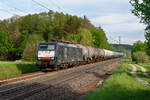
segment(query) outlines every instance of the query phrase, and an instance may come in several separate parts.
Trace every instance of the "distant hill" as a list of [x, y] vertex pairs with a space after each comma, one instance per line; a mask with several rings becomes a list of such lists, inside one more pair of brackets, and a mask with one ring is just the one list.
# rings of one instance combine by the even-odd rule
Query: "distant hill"
[[132, 45], [124, 44], [119, 44], [121, 45], [117, 44], [112, 44], [114, 48], [115, 52], [116, 51], [124, 49], [130, 52], [132, 48]]

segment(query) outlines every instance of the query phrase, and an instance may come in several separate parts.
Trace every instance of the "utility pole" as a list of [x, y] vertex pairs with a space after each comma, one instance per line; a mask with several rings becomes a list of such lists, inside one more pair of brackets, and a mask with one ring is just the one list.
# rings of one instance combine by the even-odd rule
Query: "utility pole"
[[119, 52], [121, 49], [121, 36], [117, 37], [119, 38]]

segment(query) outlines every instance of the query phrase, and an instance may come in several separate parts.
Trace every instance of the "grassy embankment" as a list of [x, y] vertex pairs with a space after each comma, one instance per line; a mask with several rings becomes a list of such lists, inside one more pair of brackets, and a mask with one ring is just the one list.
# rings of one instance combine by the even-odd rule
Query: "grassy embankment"
[[0, 61], [0, 78], [7, 78], [8, 77], [17, 75], [22, 74], [34, 72], [39, 71], [39, 70], [36, 66], [34, 62], [6, 62]]
[[103, 86], [100, 90], [96, 91], [93, 92], [88, 95], [85, 99], [86, 100], [149, 100], [150, 98], [150, 87], [147, 85], [145, 85], [139, 82], [133, 77], [132, 77], [130, 73], [132, 69], [132, 67], [128, 65], [129, 61], [127, 60], [125, 61], [124, 61], [121, 67], [111, 76], [105, 81]]

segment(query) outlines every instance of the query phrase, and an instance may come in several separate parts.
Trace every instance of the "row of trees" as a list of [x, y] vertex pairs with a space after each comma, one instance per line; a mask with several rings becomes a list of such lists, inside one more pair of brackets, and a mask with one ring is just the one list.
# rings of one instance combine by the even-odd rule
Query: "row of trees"
[[145, 32], [145, 39], [146, 39], [145, 43], [143, 43], [139, 41], [135, 44], [134, 44], [132, 52], [132, 56], [133, 60], [134, 60], [142, 62], [147, 62], [149, 58], [147, 55], [149, 55], [150, 57], [150, 0], [130, 0], [130, 3], [133, 7], [132, 13], [139, 18], [141, 23], [144, 23], [146, 25]]
[[132, 13], [139, 18], [140, 18], [140, 22], [145, 24], [146, 26], [145, 30], [145, 34], [146, 42], [145, 41], [146, 48], [146, 52], [150, 57], [150, 0], [130, 0], [130, 2], [133, 7]]
[[0, 21], [0, 58], [6, 60], [15, 60], [24, 58], [25, 59], [29, 60], [33, 60], [34, 57], [35, 59], [36, 49], [39, 42], [50, 42], [53, 38], [57, 39], [73, 41], [73, 42], [95, 47], [99, 48], [103, 48], [112, 50], [113, 49], [112, 45], [108, 43], [105, 33], [101, 27], [98, 28], [92, 25], [86, 16], [83, 17], [83, 18], [66, 14], [50, 11], [48, 13], [44, 13], [29, 15], [21, 17], [17, 16], [12, 17], [11, 19]]

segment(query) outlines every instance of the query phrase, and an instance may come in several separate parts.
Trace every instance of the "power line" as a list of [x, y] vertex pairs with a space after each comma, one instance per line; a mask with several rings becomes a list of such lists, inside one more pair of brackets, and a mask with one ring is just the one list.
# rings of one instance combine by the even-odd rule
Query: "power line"
[[50, 11], [51, 10], [42, 4], [34, 0], [32, 0], [33, 2], [46, 9]]
[[121, 43], [121, 36], [119, 36], [119, 46]]
[[110, 36], [111, 43], [112, 42], [117, 44], [121, 44], [121, 36], [119, 36], [119, 41], [118, 38], [115, 38], [114, 40], [114, 38]]
[[62, 8], [56, 3], [52, 0], [48, 0], [52, 2], [52, 4], [54, 4], [58, 9], [59, 10], [63, 10], [61, 11], [66, 12], [62, 9], [63, 7]]
[[19, 11], [23, 13], [26, 13], [24, 11], [20, 9], [13, 6], [11, 6], [8, 4], [3, 2], [3, 4], [14, 9]]
[[13, 15], [18, 15], [18, 16], [20, 15], [16, 14], [4, 9], [0, 9], [0, 11], [6, 12]]

